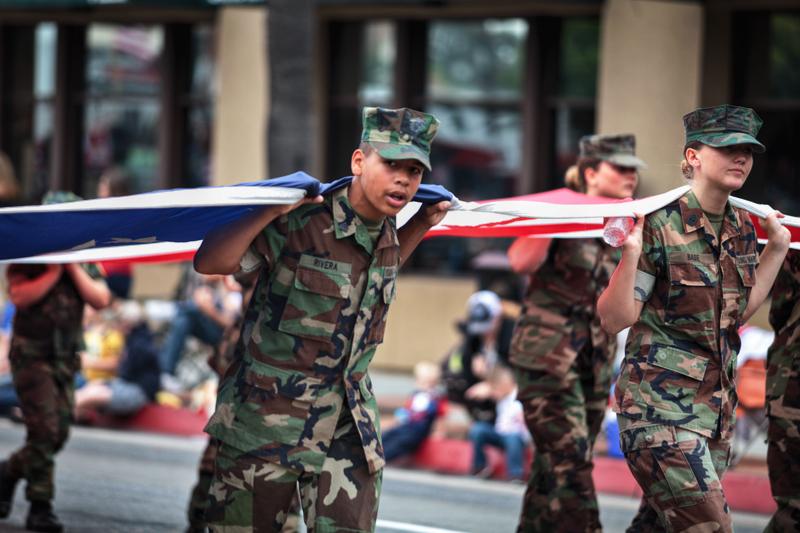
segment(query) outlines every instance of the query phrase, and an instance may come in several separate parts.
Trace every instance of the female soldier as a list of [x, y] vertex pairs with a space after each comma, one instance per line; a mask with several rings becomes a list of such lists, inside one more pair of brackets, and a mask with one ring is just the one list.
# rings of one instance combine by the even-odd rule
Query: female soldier
[[772, 214], [763, 222], [769, 241], [758, 261], [756, 233], [747, 213], [728, 204], [730, 194], [742, 187], [753, 165], [753, 152], [762, 152], [764, 147], [755, 137], [763, 122], [752, 109], [727, 105], [695, 110], [684, 117], [686, 139], [682, 169], [692, 186], [683, 197], [639, 220], [623, 246], [623, 256], [597, 306], [605, 328], [611, 333], [633, 324], [626, 346], [626, 355], [615, 391], [619, 420], [621, 445], [629, 466], [645, 497], [629, 531], [731, 531], [731, 521], [720, 482], [728, 463], [736, 403], [735, 386], [736, 356], [741, 343], [737, 330], [763, 302], [774, 281], [789, 246], [790, 234]]
[[[563, 239], [551, 243], [550, 239], [520, 238], [509, 249], [509, 258], [515, 271], [532, 275], [525, 306], [513, 335], [510, 360], [515, 369], [518, 383], [518, 399], [523, 403], [527, 425], [534, 440], [536, 452], [520, 518], [519, 531], [596, 531], [600, 529], [597, 501], [592, 477], [592, 449], [608, 403], [615, 342], [602, 331], [595, 309], [596, 298], [607, 283], [615, 264], [611, 251], [599, 239]], [[566, 179], [568, 187], [590, 195], [630, 199], [637, 185], [637, 170], [645, 164], [634, 155], [635, 140], [632, 135], [583, 137], [580, 144], [581, 152], [576, 172], [568, 172]]]

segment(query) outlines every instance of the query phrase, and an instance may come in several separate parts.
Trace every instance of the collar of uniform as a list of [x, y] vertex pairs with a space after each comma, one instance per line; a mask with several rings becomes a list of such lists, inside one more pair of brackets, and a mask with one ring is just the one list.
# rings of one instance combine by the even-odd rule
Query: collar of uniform
[[[684, 196], [679, 199], [679, 204], [685, 233], [689, 233], [697, 230], [704, 227], [706, 232], [716, 237], [710, 222], [707, 218], [693, 191], [690, 189]], [[732, 237], [740, 234], [741, 222], [739, 213], [733, 209], [729, 202], [726, 202], [725, 212], [722, 225], [720, 229], [720, 242], [725, 241]]]
[[[332, 195], [332, 209], [335, 232], [337, 239], [348, 237], [357, 235], [359, 225], [364, 233], [366, 235], [367, 229], [363, 221], [354, 210], [351, 205], [348, 198], [349, 186], [336, 190]], [[399, 242], [396, 230], [396, 221], [394, 217], [385, 217], [380, 236], [375, 248], [380, 249], [393, 246], [399, 246]]]
[[696, 231], [704, 226], [705, 217], [704, 212], [692, 190], [690, 189], [679, 199], [679, 203], [682, 221], [684, 226], [684, 233], [688, 233]]

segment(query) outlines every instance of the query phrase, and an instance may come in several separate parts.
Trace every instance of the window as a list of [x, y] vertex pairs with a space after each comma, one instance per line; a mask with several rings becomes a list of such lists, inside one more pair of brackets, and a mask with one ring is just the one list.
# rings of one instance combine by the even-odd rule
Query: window
[[186, 115], [187, 119], [186, 130], [187, 143], [185, 143], [183, 168], [185, 169], [186, 180], [183, 186], [206, 186], [212, 184], [211, 144], [213, 120], [214, 76], [214, 37], [213, 26], [193, 26], [192, 35], [192, 55], [194, 59], [192, 67], [190, 91], [184, 100], [187, 104]]
[[52, 23], [41, 23], [36, 26], [35, 32], [33, 95], [34, 99], [33, 118], [33, 142], [30, 166], [27, 171], [28, 175], [23, 177], [28, 195], [46, 189], [50, 180], [52, 153], [52, 142], [54, 131], [54, 105], [55, 89], [57, 26]]
[[[349, 156], [356, 144], [361, 127], [360, 108], [365, 105], [407, 106], [433, 113], [442, 121], [432, 154], [433, 171], [425, 177], [425, 182], [442, 184], [464, 200], [497, 198], [563, 186], [563, 171], [576, 160], [579, 137], [594, 132], [599, 30], [598, 16], [577, 17], [483, 18], [447, 19], [331, 20], [326, 27], [327, 54], [321, 67], [328, 69], [324, 91], [327, 101], [324, 169], [328, 179], [349, 174]], [[410, 267], [444, 271], [464, 271], [475, 256], [489, 249], [507, 246], [506, 240], [440, 239], [425, 241], [410, 260]]]
[[733, 58], [733, 94], [735, 103], [754, 108], [765, 122], [758, 137], [768, 149], [765, 153], [755, 156], [753, 171], [739, 195], [754, 201], [768, 203], [786, 213], [800, 213], [800, 153], [797, 148], [800, 137], [800, 12], [742, 12], [735, 14], [733, 34], [737, 36], [732, 42]]
[[87, 98], [85, 105], [84, 169], [83, 188], [85, 196], [93, 196], [101, 173], [112, 167], [119, 167], [128, 175], [132, 192], [140, 192], [156, 188], [158, 163], [158, 124], [161, 111], [159, 99], [161, 78], [158, 67], [163, 45], [163, 29], [155, 26], [127, 26], [104, 24], [91, 24], [87, 32], [86, 84]]

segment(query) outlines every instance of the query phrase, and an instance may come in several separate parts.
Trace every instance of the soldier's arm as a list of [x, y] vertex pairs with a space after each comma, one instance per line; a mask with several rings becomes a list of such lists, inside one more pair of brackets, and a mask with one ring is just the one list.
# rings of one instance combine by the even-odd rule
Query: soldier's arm
[[62, 273], [62, 265], [47, 265], [43, 274], [35, 278], [31, 279], [19, 274], [9, 274], [8, 278], [9, 292], [9, 299], [17, 308], [24, 309], [40, 301], [56, 284]]
[[780, 224], [776, 213], [772, 213], [761, 223], [767, 233], [768, 242], [759, 258], [759, 265], [756, 272], [756, 282], [750, 294], [745, 311], [742, 317], [742, 323], [747, 321], [763, 303], [768, 295], [779, 272], [789, 248], [791, 237], [789, 230]]
[[79, 264], [67, 264], [64, 267], [72, 279], [83, 301], [95, 309], [101, 309], [107, 307], [111, 302], [111, 293], [103, 279], [93, 279]]
[[315, 197], [306, 197], [294, 204], [285, 206], [271, 206], [257, 209], [250, 213], [230, 223], [213, 230], [206, 235], [194, 258], [194, 267], [197, 272], [205, 274], [233, 274], [239, 270], [241, 259], [256, 236], [267, 226], [280, 216], [306, 203], [321, 203], [323, 200], [321, 196]]
[[402, 266], [407, 259], [420, 243], [429, 229], [439, 223], [443, 219], [451, 205], [450, 201], [443, 201], [435, 204], [423, 207], [401, 228], [398, 231], [398, 238], [400, 246], [400, 265]]
[[516, 272], [520, 274], [532, 274], [538, 271], [547, 258], [549, 247], [552, 241], [551, 238], [520, 237], [516, 239], [509, 248], [507, 253], [511, 267]]
[[611, 334], [615, 334], [632, 325], [638, 320], [645, 302], [636, 298], [636, 283], [639, 263], [642, 252], [642, 237], [645, 217], [637, 214], [637, 222], [623, 245], [622, 257], [609, 282], [608, 286], [598, 299], [597, 310], [603, 328]]

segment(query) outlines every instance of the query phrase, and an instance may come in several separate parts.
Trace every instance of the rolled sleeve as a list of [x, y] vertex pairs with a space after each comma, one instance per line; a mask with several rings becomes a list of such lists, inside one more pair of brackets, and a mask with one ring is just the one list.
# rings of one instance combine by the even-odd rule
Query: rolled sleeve
[[636, 275], [634, 289], [634, 298], [639, 301], [645, 302], [648, 301], [652, 293], [656, 280], [655, 276], [647, 272], [637, 270]]

